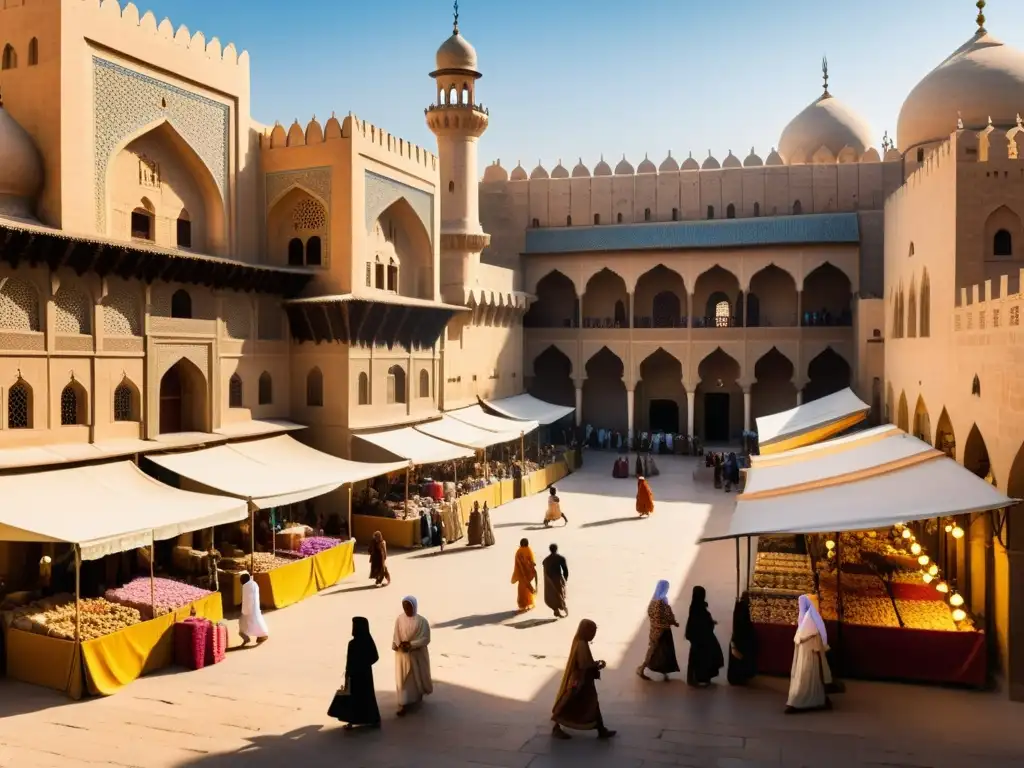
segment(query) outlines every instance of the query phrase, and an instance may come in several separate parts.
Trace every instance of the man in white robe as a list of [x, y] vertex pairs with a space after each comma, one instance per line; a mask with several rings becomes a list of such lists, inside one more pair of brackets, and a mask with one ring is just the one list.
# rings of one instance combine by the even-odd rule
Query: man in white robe
[[403, 613], [397, 618], [394, 629], [393, 646], [396, 656], [396, 684], [399, 708], [397, 714], [401, 716], [406, 714], [407, 708], [421, 702], [423, 697], [432, 693], [433, 689], [428, 646], [430, 642], [430, 627], [428, 621], [418, 614], [418, 604], [415, 597], [407, 596], [402, 601]]
[[258, 646], [269, 637], [269, 632], [261, 611], [259, 588], [255, 580], [247, 572], [243, 572], [240, 578], [242, 585], [242, 598], [241, 615], [239, 621], [239, 633], [243, 641], [243, 646], [247, 645], [254, 637]]
[[799, 599], [799, 613], [798, 626], [794, 639], [795, 646], [789, 693], [786, 710], [787, 714], [832, 708], [826, 693], [825, 682], [832, 682], [825, 655], [828, 649], [826, 628], [811, 596], [803, 595]]

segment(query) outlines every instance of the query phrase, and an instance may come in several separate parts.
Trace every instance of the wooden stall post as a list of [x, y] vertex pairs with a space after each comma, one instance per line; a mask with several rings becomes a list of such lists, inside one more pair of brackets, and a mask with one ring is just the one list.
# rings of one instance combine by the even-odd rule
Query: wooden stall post
[[736, 596], [738, 600], [740, 595], [741, 575], [740, 546], [739, 536], [735, 538], [736, 558]]
[[410, 474], [410, 469], [411, 468], [407, 467], [405, 475], [405, 489], [404, 510], [404, 514], [406, 518], [408, 518], [409, 510], [409, 496]]
[[525, 445], [524, 434], [525, 433], [521, 432], [520, 439], [520, 458], [521, 468], [524, 473], [526, 468], [525, 461]]
[[151, 602], [152, 618], [156, 618], [155, 585], [154, 569], [155, 553], [155, 534], [151, 530], [150, 559], [150, 571], [151, 593]]
[[746, 582], [746, 586], [748, 591], [751, 583], [752, 569], [752, 537], [748, 536], [747, 539], [747, 559]]
[[74, 544], [75, 568], [75, 641], [77, 646], [81, 645], [80, 628], [80, 578], [81, 556], [80, 544]]
[[487, 453], [487, 448], [486, 445], [483, 449], [483, 459], [485, 467], [485, 480], [489, 481], [490, 475]]
[[352, 484], [349, 482], [347, 492], [347, 530], [349, 539], [354, 539], [352, 524]]
[[276, 557], [276, 525], [274, 525], [276, 516], [276, 508], [272, 508], [269, 513], [272, 517], [271, 521], [272, 543], [272, 554]]
[[255, 553], [255, 506], [250, 500], [249, 504], [250, 514], [250, 567], [251, 575], [254, 579], [255, 573], [255, 561], [254, 557]]

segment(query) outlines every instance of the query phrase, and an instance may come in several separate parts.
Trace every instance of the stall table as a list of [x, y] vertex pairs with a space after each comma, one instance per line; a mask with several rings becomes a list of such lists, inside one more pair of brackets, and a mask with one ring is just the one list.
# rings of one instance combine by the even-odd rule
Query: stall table
[[255, 574], [255, 580], [259, 586], [261, 607], [268, 609], [283, 608], [305, 599], [333, 585], [354, 572], [354, 561], [353, 554], [355, 539], [351, 539], [339, 545], [266, 572]]

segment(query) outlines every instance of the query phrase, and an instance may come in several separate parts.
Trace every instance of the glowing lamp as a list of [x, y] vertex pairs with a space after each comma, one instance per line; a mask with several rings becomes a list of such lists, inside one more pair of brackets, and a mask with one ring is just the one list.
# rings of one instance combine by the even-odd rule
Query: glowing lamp
[[825, 544], [826, 548], [830, 551], [834, 549], [836, 546], [836, 542], [830, 539], [825, 542]]
[[966, 614], [964, 610], [960, 608], [958, 608], [952, 611], [952, 617], [954, 621], [958, 623], [963, 622], [966, 618]]
[[928, 555], [923, 554], [918, 557], [918, 561], [921, 566], [928, 566], [930, 559]]
[[933, 577], [938, 575], [939, 569], [937, 565], [933, 563], [928, 569], [928, 573]]
[[926, 572], [922, 574], [922, 579], [925, 584], [929, 584], [933, 579], [932, 575]]
[[944, 594], [949, 592], [949, 588], [946, 582], [940, 581], [936, 586], [937, 591]]
[[912, 554], [916, 556], [921, 554], [922, 548], [920, 544], [915, 542], [911, 546], [910, 550]]
[[953, 525], [951, 524], [947, 524], [944, 529], [946, 533], [951, 533], [953, 529]]
[[959, 608], [964, 604], [964, 600], [962, 596], [958, 593], [954, 592], [949, 599], [950, 604], [955, 608]]
[[902, 533], [902, 537], [905, 539], [909, 539], [913, 536], [910, 530], [905, 528]]
[[958, 525], [952, 528], [952, 534], [955, 539], [959, 539], [963, 538], [964, 534], [964, 530]]

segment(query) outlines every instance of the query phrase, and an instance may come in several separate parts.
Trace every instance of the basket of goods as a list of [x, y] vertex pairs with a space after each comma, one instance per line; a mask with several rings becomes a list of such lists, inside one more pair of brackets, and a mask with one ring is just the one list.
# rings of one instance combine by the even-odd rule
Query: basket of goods
[[276, 545], [278, 549], [289, 550], [298, 550], [300, 542], [304, 539], [307, 534], [305, 526], [298, 526], [285, 529], [276, 534]]
[[156, 616], [160, 616], [209, 596], [214, 593], [188, 584], [165, 578], [154, 578], [152, 588], [149, 577], [139, 577], [118, 588], [107, 590], [104, 596], [106, 600], [138, 610], [145, 621], [154, 617], [153, 610], [155, 597]]
[[[67, 640], [75, 640], [76, 610], [74, 599], [69, 595], [60, 595], [26, 605], [13, 612], [11, 626], [20, 630]], [[79, 606], [80, 639], [84, 641], [96, 639], [140, 623], [142, 619], [139, 610], [98, 598], [82, 599]]]
[[208, 642], [212, 639], [213, 623], [206, 619], [195, 617], [191, 617], [174, 625], [174, 654], [175, 664], [191, 670], [202, 669], [207, 662], [208, 648]]
[[227, 624], [222, 621], [215, 624], [211, 623], [209, 629], [209, 633], [206, 645], [206, 656], [205, 661], [207, 665], [219, 663], [225, 659], [228, 642], [228, 629]]

